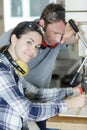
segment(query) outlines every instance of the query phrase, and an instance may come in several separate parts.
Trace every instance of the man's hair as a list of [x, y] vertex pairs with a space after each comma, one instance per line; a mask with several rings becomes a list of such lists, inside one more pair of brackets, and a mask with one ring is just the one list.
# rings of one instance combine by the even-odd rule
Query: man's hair
[[47, 5], [42, 12], [40, 19], [43, 19], [45, 22], [46, 26], [49, 24], [62, 20], [65, 24], [65, 11], [64, 7], [60, 4], [51, 3]]

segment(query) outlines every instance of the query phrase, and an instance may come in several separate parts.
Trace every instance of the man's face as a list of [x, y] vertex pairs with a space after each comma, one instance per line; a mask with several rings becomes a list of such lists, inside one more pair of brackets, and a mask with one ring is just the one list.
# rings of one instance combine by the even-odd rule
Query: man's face
[[65, 25], [63, 21], [59, 21], [54, 23], [48, 24], [48, 26], [46, 28], [45, 34], [44, 38], [48, 45], [51, 45], [55, 43], [59, 43], [60, 42], [62, 37], [64, 33], [65, 27]]

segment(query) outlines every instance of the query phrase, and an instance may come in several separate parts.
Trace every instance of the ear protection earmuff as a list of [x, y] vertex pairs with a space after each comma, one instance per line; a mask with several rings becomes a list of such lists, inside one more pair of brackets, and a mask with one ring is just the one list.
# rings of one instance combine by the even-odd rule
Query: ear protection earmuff
[[26, 76], [29, 72], [29, 68], [27, 64], [20, 60], [14, 61], [11, 56], [7, 49], [5, 51], [4, 49], [2, 53], [7, 57], [7, 58], [10, 62], [16, 69], [18, 71], [18, 75], [21, 76]]
[[[20, 60], [17, 60], [16, 63], [21, 69], [20, 70], [18, 70], [18, 75], [21, 76], [26, 76], [29, 72], [29, 68], [27, 64]], [[25, 72], [22, 73], [21, 68], [23, 71]]]

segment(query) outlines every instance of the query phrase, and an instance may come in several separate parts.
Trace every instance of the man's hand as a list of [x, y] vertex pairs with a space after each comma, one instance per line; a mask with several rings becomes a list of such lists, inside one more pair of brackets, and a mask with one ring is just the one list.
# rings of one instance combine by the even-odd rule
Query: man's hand
[[[64, 33], [62, 40], [61, 41], [62, 45], [64, 43], [71, 44], [78, 43], [78, 39], [79, 39], [77, 34], [76, 33], [70, 25], [69, 22], [68, 22], [65, 27], [65, 35]], [[76, 25], [79, 25], [77, 24], [79, 23], [75, 22]]]

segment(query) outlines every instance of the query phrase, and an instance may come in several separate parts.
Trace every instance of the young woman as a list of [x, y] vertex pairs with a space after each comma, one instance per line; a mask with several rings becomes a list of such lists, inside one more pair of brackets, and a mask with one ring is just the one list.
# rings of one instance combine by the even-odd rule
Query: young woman
[[19, 78], [19, 74], [21, 77], [22, 75], [25, 76], [28, 71], [28, 68], [26, 63], [36, 56], [38, 52], [38, 48], [40, 47], [42, 40], [43, 35], [41, 29], [42, 29], [40, 25], [35, 23], [36, 22], [29, 22], [25, 21], [25, 22], [20, 23], [16, 26], [11, 34], [9, 42], [10, 42], [10, 44], [1, 48], [0, 52], [0, 81], [1, 79], [0, 86], [0, 125], [0, 129], [5, 130], [20, 130], [22, 126], [22, 119], [24, 120], [28, 119], [31, 114], [33, 113], [29, 114], [29, 110], [31, 105], [33, 107], [32, 105], [24, 96], [22, 82], [22, 78]]
[[[85, 95], [82, 94], [78, 96], [71, 99], [63, 100], [64, 97], [67, 96], [71, 95], [77, 92], [80, 93], [79, 89], [77, 88], [72, 89], [72, 88], [63, 89], [65, 88], [56, 89], [58, 88], [50, 89], [41, 89], [37, 88], [24, 80], [23, 76], [25, 76], [28, 70], [28, 68], [26, 64], [28, 62], [38, 54], [38, 49], [40, 46], [42, 41], [43, 35], [42, 27], [38, 24], [34, 22], [30, 22], [24, 21], [26, 22], [19, 23], [14, 29], [11, 34], [10, 39], [10, 44], [1, 48], [0, 53], [0, 130], [21, 130], [22, 128], [22, 123], [28, 121], [39, 121], [47, 119], [50, 117], [57, 115], [59, 112], [67, 110], [69, 108], [76, 107], [82, 107], [85, 103]], [[41, 102], [42, 100], [42, 103], [38, 103]], [[78, 102], [78, 106], [77, 105]]]

